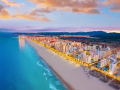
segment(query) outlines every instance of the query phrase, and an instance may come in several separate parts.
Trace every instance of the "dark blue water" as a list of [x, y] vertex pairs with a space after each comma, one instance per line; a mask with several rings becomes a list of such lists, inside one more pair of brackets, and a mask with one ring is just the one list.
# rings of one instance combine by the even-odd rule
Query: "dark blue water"
[[23, 39], [11, 38], [6, 38], [4, 37], [9, 37], [14, 35], [4, 34], [0, 34], [0, 90], [66, 90], [66, 88], [64, 86], [56, 77], [52, 72], [53, 71], [49, 70], [45, 63], [42, 60], [37, 54], [35, 50]]

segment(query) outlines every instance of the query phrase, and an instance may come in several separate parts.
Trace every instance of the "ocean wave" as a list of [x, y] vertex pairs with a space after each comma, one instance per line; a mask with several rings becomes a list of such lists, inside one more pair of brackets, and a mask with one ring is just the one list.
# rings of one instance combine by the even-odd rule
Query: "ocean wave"
[[50, 85], [49, 87], [53, 90], [57, 90], [56, 87], [51, 84]]
[[49, 76], [53, 76], [52, 72], [48, 69], [46, 68], [44, 68], [47, 73], [45, 73]]
[[37, 64], [38, 66], [43, 67], [38, 60]]

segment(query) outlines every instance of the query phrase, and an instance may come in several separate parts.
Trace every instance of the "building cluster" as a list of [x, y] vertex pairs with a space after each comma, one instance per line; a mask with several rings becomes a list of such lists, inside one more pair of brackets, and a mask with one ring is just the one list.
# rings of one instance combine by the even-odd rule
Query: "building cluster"
[[110, 48], [111, 47], [102, 48], [102, 46], [100, 45], [87, 45], [80, 42], [74, 42], [66, 40], [59, 39], [58, 37], [54, 36], [50, 37], [52, 36], [44, 37], [46, 36], [42, 37], [44, 36], [39, 37], [33, 36], [28, 36], [28, 38], [30, 38], [34, 40], [38, 41], [44, 44], [44, 45], [48, 45], [48, 46], [57, 50], [70, 56], [75, 58], [80, 61], [84, 63], [87, 63], [88, 64], [97, 62], [97, 68], [103, 68], [107, 66], [109, 67], [109, 72], [110, 74], [114, 74], [116, 71], [116, 69], [119, 73], [118, 75], [120, 75], [120, 69], [120, 67], [118, 71], [117, 68], [117, 58], [120, 57], [120, 51], [115, 51]]
[[83, 37], [90, 38], [94, 38], [89, 36], [85, 35], [87, 36], [81, 35], [60, 35], [60, 37]]

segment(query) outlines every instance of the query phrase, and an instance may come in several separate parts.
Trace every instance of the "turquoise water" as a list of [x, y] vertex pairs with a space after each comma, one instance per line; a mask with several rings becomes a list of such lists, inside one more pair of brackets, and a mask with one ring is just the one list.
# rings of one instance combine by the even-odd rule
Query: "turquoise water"
[[52, 72], [46, 65], [42, 60], [37, 54], [35, 50], [23, 39], [11, 38], [4, 38], [12, 35], [0, 35], [0, 90], [66, 90], [66, 88], [64, 86], [56, 77]]

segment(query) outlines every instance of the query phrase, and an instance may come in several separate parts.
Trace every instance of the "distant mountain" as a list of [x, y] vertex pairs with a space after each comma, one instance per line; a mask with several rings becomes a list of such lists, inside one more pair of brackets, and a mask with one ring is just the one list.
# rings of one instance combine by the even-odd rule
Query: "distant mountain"
[[106, 34], [106, 32], [102, 31], [94, 31], [90, 32], [46, 32], [32, 33], [15, 33], [13, 34], [26, 35], [89, 35], [90, 36], [102, 34]]
[[91, 37], [97, 37], [103, 39], [112, 39], [110, 40], [114, 39], [112, 40], [118, 40], [119, 39], [120, 41], [120, 33], [106, 33], [104, 34], [94, 35]]

